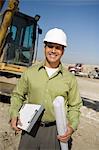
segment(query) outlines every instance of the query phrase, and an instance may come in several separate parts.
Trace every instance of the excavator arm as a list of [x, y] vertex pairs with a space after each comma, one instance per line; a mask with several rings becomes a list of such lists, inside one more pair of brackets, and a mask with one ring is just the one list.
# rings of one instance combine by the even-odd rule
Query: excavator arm
[[[5, 39], [8, 28], [10, 26], [12, 19], [13, 16], [15, 11], [17, 10], [19, 2], [19, 0], [9, 0], [8, 4], [8, 8], [6, 10], [3, 15], [2, 21], [0, 27], [0, 56], [2, 53], [2, 47], [4, 42], [4, 38]], [[4, 1], [0, 0], [0, 7], [1, 9], [4, 3]]]

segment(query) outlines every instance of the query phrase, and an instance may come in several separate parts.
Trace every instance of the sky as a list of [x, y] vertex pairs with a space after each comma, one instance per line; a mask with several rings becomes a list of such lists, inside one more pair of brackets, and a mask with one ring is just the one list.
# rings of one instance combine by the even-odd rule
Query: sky
[[37, 58], [41, 60], [44, 58], [43, 46], [43, 40], [45, 35], [48, 30], [56, 27], [59, 28], [63, 29], [67, 36], [68, 45], [65, 49], [65, 52], [62, 61], [67, 64], [76, 63], [90, 64], [94, 64], [99, 65], [99, 0], [20, 0], [19, 6], [19, 10], [22, 12], [27, 14], [31, 16], [36, 16], [34, 15], [39, 14], [41, 17], [38, 23], [39, 23], [40, 28], [42, 28], [42, 36], [41, 34], [39, 38], [38, 51]]

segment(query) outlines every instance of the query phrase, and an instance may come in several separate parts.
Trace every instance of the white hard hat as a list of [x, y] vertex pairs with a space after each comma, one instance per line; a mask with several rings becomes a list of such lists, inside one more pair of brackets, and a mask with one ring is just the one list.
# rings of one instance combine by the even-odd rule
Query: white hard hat
[[55, 29], [52, 29], [47, 32], [43, 41], [45, 42], [49, 42], [56, 43], [62, 45], [66, 47], [67, 45], [67, 39], [66, 35], [63, 30], [57, 28], [53, 28]]

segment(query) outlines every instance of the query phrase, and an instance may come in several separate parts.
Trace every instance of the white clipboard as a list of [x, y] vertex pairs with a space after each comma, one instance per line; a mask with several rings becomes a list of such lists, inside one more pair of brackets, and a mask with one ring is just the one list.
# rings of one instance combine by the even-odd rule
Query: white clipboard
[[36, 122], [40, 116], [43, 111], [44, 111], [44, 107], [42, 105], [32, 104], [24, 104], [20, 110], [19, 113], [20, 117], [19, 117], [22, 124], [22, 126], [18, 124], [17, 127], [28, 132], [30, 132]]

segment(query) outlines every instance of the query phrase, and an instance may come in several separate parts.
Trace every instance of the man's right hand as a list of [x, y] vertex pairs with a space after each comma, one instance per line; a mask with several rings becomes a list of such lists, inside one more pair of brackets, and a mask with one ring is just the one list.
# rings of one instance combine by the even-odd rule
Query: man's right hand
[[22, 125], [19, 119], [17, 118], [19, 117], [14, 117], [16, 118], [12, 118], [10, 121], [10, 124], [13, 129], [14, 129], [17, 134], [21, 129], [18, 128], [17, 125], [18, 124]]

